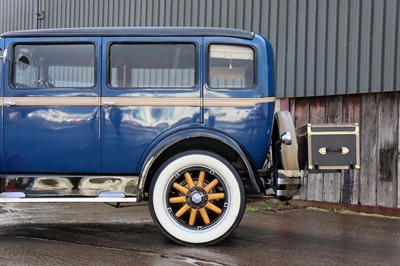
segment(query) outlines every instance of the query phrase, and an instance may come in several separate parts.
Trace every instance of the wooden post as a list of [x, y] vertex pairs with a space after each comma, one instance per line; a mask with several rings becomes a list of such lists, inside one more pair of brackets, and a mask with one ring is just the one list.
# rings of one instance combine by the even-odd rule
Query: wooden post
[[[360, 192], [359, 186], [360, 186], [360, 170], [352, 170], [350, 171], [346, 170], [342, 172], [343, 184], [342, 182], [341, 202], [346, 203], [355, 204], [359, 204]], [[342, 115], [343, 123], [360, 123], [361, 100], [359, 95], [346, 95], [343, 99], [343, 113]]]
[[399, 93], [383, 93], [379, 95], [378, 124], [379, 124], [378, 131], [378, 151], [377, 155], [378, 167], [377, 198], [377, 205], [385, 207], [397, 207], [397, 183], [398, 175], [397, 171], [398, 159], [398, 135], [399, 119], [397, 115], [399, 112]]
[[376, 94], [361, 95], [361, 119], [360, 123], [361, 141], [361, 157], [360, 190], [360, 205], [376, 206], [377, 200], [377, 170], [378, 166], [377, 161], [377, 142], [378, 122], [378, 95]]
[[[308, 123], [309, 123], [309, 103], [308, 99], [303, 99], [299, 98], [295, 100], [294, 111], [293, 109], [295, 127], [299, 127]], [[308, 178], [307, 176], [303, 178], [303, 180], [302, 187], [300, 191], [300, 199], [303, 200], [308, 200], [307, 194], [308, 188]]]
[[[323, 200], [323, 174], [309, 174], [308, 179], [308, 183], [307, 196], [308, 200], [321, 201]], [[317, 124], [326, 123], [326, 102], [325, 98], [314, 98], [310, 100], [310, 123]]]
[[[341, 173], [327, 173], [323, 175], [323, 201], [328, 202], [332, 202], [339, 203], [341, 198], [341, 189], [342, 177]], [[343, 98], [341, 95], [336, 97], [331, 97], [327, 98], [326, 105], [326, 110], [327, 123], [342, 123], [342, 118]]]

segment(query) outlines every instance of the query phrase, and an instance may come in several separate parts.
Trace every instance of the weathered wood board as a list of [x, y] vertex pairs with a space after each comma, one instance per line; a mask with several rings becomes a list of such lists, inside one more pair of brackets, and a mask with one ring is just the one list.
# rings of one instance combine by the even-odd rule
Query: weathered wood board
[[400, 191], [399, 178], [400, 164], [399, 160], [400, 148], [400, 107], [400, 93], [396, 92], [385, 93], [306, 98], [291, 99], [290, 108], [294, 115], [295, 128], [308, 123], [359, 123], [360, 127], [361, 155], [361, 170], [344, 170], [340, 173], [318, 174], [311, 174], [304, 180], [299, 199], [306, 200], [333, 202], [400, 208]]

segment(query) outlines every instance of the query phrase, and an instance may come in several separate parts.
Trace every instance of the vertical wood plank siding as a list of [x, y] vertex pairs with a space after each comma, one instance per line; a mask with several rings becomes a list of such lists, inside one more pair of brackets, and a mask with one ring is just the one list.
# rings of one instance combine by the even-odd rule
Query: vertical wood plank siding
[[361, 170], [346, 170], [336, 174], [311, 174], [304, 180], [302, 189], [299, 198], [303, 200], [311, 200], [342, 203], [358, 204], [372, 206], [380, 206], [394, 208], [400, 208], [399, 147], [399, 136], [400, 132], [399, 115], [400, 94], [396, 92], [389, 93], [372, 93], [368, 94], [325, 97], [319, 97], [292, 99], [291, 105], [296, 127], [309, 123], [360, 123], [361, 142]]
[[300, 195], [301, 199], [318, 200], [400, 208], [399, 167], [398, 157], [400, 148], [399, 134], [399, 95], [394, 91], [400, 91], [400, 1], [396, 0], [0, 0], [0, 31], [42, 28], [122, 26], [192, 26], [229, 27], [249, 30], [263, 35], [270, 39], [275, 51], [277, 98], [293, 98], [291, 106], [297, 126], [310, 122], [359, 122], [361, 127], [361, 149], [362, 169], [358, 171], [344, 171], [338, 174], [311, 175], [303, 180], [305, 185]]

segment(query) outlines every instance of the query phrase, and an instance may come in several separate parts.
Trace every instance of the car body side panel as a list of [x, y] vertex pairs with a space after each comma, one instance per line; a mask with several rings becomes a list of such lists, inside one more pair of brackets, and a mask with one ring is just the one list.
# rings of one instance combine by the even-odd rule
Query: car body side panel
[[[62, 43], [94, 43], [96, 47], [96, 86], [90, 89], [14, 89], [8, 81], [11, 77], [10, 64], [5, 64], [3, 74], [8, 76], [3, 81], [4, 100], [16, 101], [16, 106], [2, 106], [3, 113], [1, 143], [5, 143], [5, 165], [0, 171], [15, 174], [51, 174], [55, 176], [66, 174], [86, 176], [91, 174], [130, 176], [140, 174], [141, 186], [146, 178], [147, 168], [153, 158], [158, 156], [166, 147], [186, 138], [210, 138], [230, 146], [242, 159], [249, 174], [249, 179], [257, 193], [264, 193], [256, 170], [262, 167], [267, 153], [271, 135], [275, 100], [273, 78], [273, 56], [268, 41], [257, 35], [253, 38], [182, 36], [175, 37], [169, 36], [95, 36], [70, 36], [67, 41], [65, 37], [39, 37], [27, 38], [20, 36], [7, 39], [5, 46], [11, 49], [15, 43], [41, 43], [45, 42]], [[195, 85], [189, 88], [115, 88], [111, 85], [109, 65], [110, 44], [130, 44], [165, 43], [171, 44], [188, 43], [196, 46], [196, 64]], [[207, 57], [209, 44], [231, 44], [252, 47], [255, 52], [257, 76], [254, 87], [242, 90], [210, 88], [207, 84]]]
[[[10, 101], [16, 104], [11, 106], [3, 106], [4, 111], [3, 118], [4, 128], [5, 169], [7, 173], [100, 173], [101, 160], [99, 125], [99, 119], [100, 113], [98, 104], [100, 88], [100, 75], [95, 74], [96, 84], [93, 88], [20, 88], [16, 89], [11, 86], [9, 79], [4, 82], [4, 101]], [[21, 38], [9, 39], [5, 42], [9, 52], [9, 60], [12, 56], [12, 47], [18, 43], [40, 44], [47, 43], [83, 43], [94, 44], [95, 50], [95, 68], [100, 57], [101, 47], [101, 38], [88, 38], [80, 37], [67, 39], [63, 38]], [[11, 78], [11, 63], [6, 63], [4, 67], [4, 74]]]

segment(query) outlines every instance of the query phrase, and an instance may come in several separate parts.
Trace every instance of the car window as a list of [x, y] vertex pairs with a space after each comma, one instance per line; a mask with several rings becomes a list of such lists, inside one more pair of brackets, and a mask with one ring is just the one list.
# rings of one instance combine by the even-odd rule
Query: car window
[[16, 44], [13, 50], [14, 52], [12, 68], [12, 87], [18, 89], [41, 88], [93, 88], [95, 85], [95, 44]]
[[212, 88], [221, 89], [248, 89], [253, 87], [255, 82], [255, 61], [254, 50], [249, 47], [236, 45], [216, 44], [209, 45], [208, 74], [208, 86]]
[[109, 78], [108, 82], [111, 88], [120, 88], [124, 89], [131, 88], [192, 88], [196, 83], [195, 72], [196, 66], [196, 48], [194, 44], [182, 44], [170, 43], [160, 44], [111, 44], [109, 51], [110, 60], [109, 69]]

